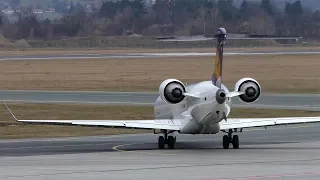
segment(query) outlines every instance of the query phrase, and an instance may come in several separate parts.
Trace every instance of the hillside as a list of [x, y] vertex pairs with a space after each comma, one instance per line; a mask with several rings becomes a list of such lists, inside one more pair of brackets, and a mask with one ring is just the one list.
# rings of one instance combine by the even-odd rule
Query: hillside
[[[40, 5], [44, 8], [45, 8], [52, 5], [52, 0], [20, 0], [21, 4], [26, 6], [30, 5], [34, 5], [35, 6], [39, 4]], [[303, 6], [313, 9], [313, 10], [320, 9], [320, 0], [301, 0]], [[270, 0], [278, 7], [284, 7], [286, 1], [290, 2], [294, 2], [297, 0]], [[73, 2], [78, 3], [76, 2], [80, 1], [80, 3], [88, 4], [89, 3], [93, 3], [97, 4], [101, 3], [101, 0], [73, 0]], [[234, 0], [234, 5], [235, 3], [238, 7], [241, 4], [243, 0]], [[0, 0], [0, 4], [11, 1], [12, 0]], [[246, 1], [261, 2], [261, 0], [260, 0], [248, 0]], [[65, 0], [69, 2], [72, 0]]]
[[[35, 6], [39, 5], [44, 8], [46, 8], [52, 6], [52, 0], [20, 0], [21, 5], [26, 6], [32, 5]], [[95, 3], [102, 2], [99, 0], [73, 0], [74, 3], [77, 3], [78, 2], [86, 4]], [[0, 4], [4, 4], [11, 1], [12, 0], [0, 0]], [[72, 0], [67, 0], [65, 1], [69, 2]]]
[[[303, 6], [311, 9], [314, 10], [320, 9], [320, 0], [301, 0], [301, 2]], [[274, 4], [278, 7], [283, 7], [285, 6], [285, 2], [288, 1], [286, 2], [291, 2], [291, 3], [296, 1], [297, 0], [272, 0], [270, 1], [274, 3], [272, 4]], [[239, 6], [242, 2], [244, 0], [234, 0], [234, 3]], [[261, 0], [246, 0], [248, 1], [257, 2], [261, 2]]]

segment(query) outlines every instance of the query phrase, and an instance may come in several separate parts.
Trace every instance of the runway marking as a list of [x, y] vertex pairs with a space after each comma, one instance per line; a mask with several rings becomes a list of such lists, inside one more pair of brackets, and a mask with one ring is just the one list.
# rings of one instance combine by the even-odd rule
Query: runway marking
[[306, 173], [289, 174], [274, 174], [270, 175], [254, 176], [239, 177], [225, 178], [221, 178], [205, 179], [202, 180], [239, 180], [256, 179], [264, 179], [269, 178], [267, 179], [274, 178], [290, 177], [307, 176], [311, 176], [320, 175], [320, 172], [304, 172]]
[[[138, 150], [129, 151], [118, 149], [120, 147], [130, 146], [135, 145], [139, 145], [148, 144], [150, 143], [132, 143], [128, 144], [125, 144], [117, 145], [111, 148], [114, 150], [120, 152], [135, 153], [152, 154], [169, 155], [179, 155], [177, 154], [164, 153], [158, 152], [149, 152]], [[199, 139], [194, 139], [196, 140], [181, 140], [178, 142], [190, 142], [199, 141]], [[200, 139], [203, 141], [214, 140], [212, 139]]]
[[167, 155], [169, 156], [174, 155], [178, 155], [176, 154], [163, 153], [159, 152], [148, 152], [136, 150], [134, 151], [129, 151], [118, 149], [120, 147], [129, 146], [136, 145], [149, 144], [147, 143], [132, 143], [128, 144], [123, 144], [112, 147], [112, 149], [118, 152], [134, 153], [150, 154]]

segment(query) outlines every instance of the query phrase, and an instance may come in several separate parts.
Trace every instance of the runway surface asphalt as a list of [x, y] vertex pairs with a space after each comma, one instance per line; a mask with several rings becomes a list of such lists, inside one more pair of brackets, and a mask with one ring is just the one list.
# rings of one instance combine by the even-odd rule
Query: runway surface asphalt
[[[9, 56], [1, 56], [0, 61], [17, 60], [48, 60], [71, 59], [75, 59], [73, 60], [82, 59], [96, 59], [119, 58], [145, 58], [168, 57], [174, 57], [197, 56], [213, 56], [217, 53], [191, 52], [185, 53], [106, 53], [100, 54], [96, 53], [90, 54], [68, 54], [56, 55], [58, 54], [50, 55], [31, 55], [15, 56], [17, 55]], [[318, 51], [292, 51], [243, 51], [225, 52], [223, 55], [228, 56], [238, 55], [236, 56], [244, 55], [248, 56], [249, 55], [294, 55], [309, 54], [313, 54], [318, 55], [320, 52]]]
[[264, 130], [245, 131], [239, 134], [240, 148], [224, 150], [222, 146], [222, 134], [212, 135], [178, 135], [175, 150], [166, 149], [162, 150], [157, 149], [157, 135], [149, 134], [71, 138], [66, 138], [23, 140], [0, 140], [0, 179], [34, 180], [51, 179], [75, 179], [79, 180], [118, 179], [153, 179], [220, 180], [273, 179], [298, 180], [302, 179], [315, 180], [320, 178], [320, 140], [319, 125], [310, 125], [298, 128], [297, 126], [272, 128]]
[[[80, 91], [16, 91], [12, 91], [0, 90], [0, 99], [8, 102], [35, 103], [51, 103], [74, 104], [111, 104], [134, 105], [153, 105], [159, 94], [155, 92], [102, 92]], [[234, 107], [266, 108], [287, 109], [296, 109], [305, 110], [320, 111], [320, 95], [312, 94], [308, 95], [302, 94], [262, 94], [261, 98], [253, 104], [245, 104], [239, 101], [238, 98], [233, 98], [233, 103]]]

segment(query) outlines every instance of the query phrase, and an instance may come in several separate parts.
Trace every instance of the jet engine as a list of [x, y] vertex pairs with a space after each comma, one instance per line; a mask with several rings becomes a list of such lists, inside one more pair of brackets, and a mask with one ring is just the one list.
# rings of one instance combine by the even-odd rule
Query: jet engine
[[184, 84], [180, 81], [176, 79], [167, 79], [160, 84], [159, 90], [160, 96], [162, 100], [168, 103], [175, 104], [179, 103], [184, 100], [185, 96], [184, 93], [186, 92], [186, 88]]
[[241, 78], [236, 84], [234, 88], [235, 91], [240, 91], [245, 93], [241, 95], [240, 94], [239, 98], [242, 102], [247, 103], [252, 103], [256, 101], [260, 97], [261, 93], [261, 87], [259, 83], [254, 79], [250, 78]]

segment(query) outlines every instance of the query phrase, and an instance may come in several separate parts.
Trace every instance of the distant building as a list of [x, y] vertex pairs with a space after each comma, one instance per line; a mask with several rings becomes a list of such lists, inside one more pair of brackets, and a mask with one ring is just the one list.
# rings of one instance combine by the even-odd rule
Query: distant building
[[42, 14], [43, 13], [43, 9], [32, 9], [32, 13], [37, 14]]
[[47, 13], [55, 13], [55, 8], [48, 8], [44, 11]]
[[9, 7], [1, 11], [5, 14], [8, 15], [14, 14], [14, 10], [13, 10]]
[[156, 1], [157, 0], [144, 0], [144, 2], [147, 6], [154, 5]]

